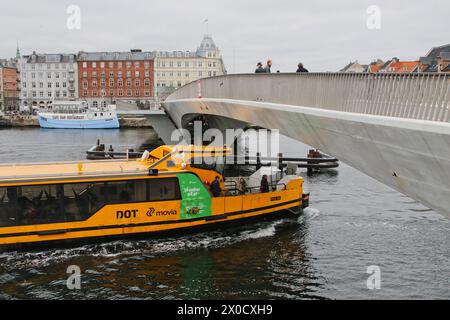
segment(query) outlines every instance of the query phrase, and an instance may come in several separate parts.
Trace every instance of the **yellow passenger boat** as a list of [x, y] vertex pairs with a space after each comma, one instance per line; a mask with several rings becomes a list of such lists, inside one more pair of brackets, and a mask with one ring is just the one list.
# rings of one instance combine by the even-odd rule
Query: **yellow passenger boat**
[[[8, 249], [26, 246], [47, 245], [62, 245], [97, 240], [106, 240], [137, 235], [150, 235], [173, 231], [185, 231], [201, 227], [289, 213], [297, 213], [309, 204], [309, 195], [303, 193], [303, 180], [296, 176], [285, 177], [282, 183], [278, 182], [272, 183], [268, 192], [262, 192], [257, 187], [238, 190], [232, 186], [236, 180], [224, 176], [210, 166], [194, 165], [195, 157], [221, 157], [230, 153], [230, 149], [192, 146], [162, 146], [150, 152], [146, 152], [141, 159], [21, 164], [0, 166], [0, 249]], [[213, 196], [210, 190], [210, 183], [219, 176], [221, 194]]]

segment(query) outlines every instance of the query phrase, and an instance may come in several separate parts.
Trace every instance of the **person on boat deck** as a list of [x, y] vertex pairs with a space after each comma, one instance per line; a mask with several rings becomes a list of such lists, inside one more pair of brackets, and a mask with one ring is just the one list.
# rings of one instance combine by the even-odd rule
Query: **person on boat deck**
[[260, 191], [263, 193], [269, 192], [269, 184], [268, 180], [267, 175], [263, 175], [261, 180]]
[[212, 183], [211, 182], [210, 189], [214, 197], [219, 197], [221, 193], [222, 189], [221, 190], [219, 178], [217, 175]]
[[238, 191], [240, 195], [242, 195], [246, 193], [247, 189], [247, 184], [244, 178], [240, 178], [238, 186]]

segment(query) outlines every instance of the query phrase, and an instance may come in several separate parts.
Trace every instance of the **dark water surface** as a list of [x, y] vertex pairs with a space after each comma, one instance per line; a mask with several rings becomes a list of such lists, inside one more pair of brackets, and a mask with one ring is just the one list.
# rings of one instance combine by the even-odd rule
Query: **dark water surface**
[[[69, 249], [53, 249], [31, 252], [0, 253], [0, 299], [41, 299], [104, 298], [108, 299], [241, 298], [297, 299], [302, 298], [363, 299], [379, 298], [383, 299], [450, 298], [450, 220], [341, 163], [338, 170], [311, 177], [305, 177], [305, 187], [311, 194], [311, 206], [298, 218], [286, 218], [222, 230], [161, 239], [117, 241], [108, 243], [87, 245]], [[121, 148], [138, 146], [142, 143], [154, 142], [156, 138], [152, 130], [74, 130], [0, 129], [0, 163], [82, 159], [86, 150], [100, 138], [102, 142]], [[69, 290], [66, 285], [68, 265], [79, 265], [81, 273], [81, 290]], [[367, 266], [377, 265], [381, 271], [381, 290], [367, 289]], [[283, 150], [286, 155], [305, 156], [307, 147], [302, 144], [283, 137]]]

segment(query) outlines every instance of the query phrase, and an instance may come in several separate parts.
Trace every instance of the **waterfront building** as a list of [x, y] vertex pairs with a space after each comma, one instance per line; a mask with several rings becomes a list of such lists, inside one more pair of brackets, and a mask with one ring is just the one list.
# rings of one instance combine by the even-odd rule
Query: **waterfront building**
[[18, 69], [20, 73], [21, 83], [21, 93], [20, 97], [21, 103], [25, 106], [38, 106], [43, 107], [50, 104], [54, 100], [74, 100], [78, 98], [78, 87], [76, 54], [38, 54], [34, 52], [30, 55], [24, 55], [18, 59]]
[[154, 100], [153, 88], [154, 84], [154, 52], [143, 52], [139, 48], [128, 52], [80, 52], [77, 57], [78, 63], [78, 79], [79, 87], [78, 91], [80, 99], [87, 101], [91, 106], [105, 106], [108, 104], [115, 104], [121, 101], [129, 103], [136, 104], [141, 107], [148, 107]]
[[19, 109], [19, 99], [20, 83], [20, 79], [15, 60], [11, 59], [0, 59], [0, 111], [13, 111]]
[[164, 100], [166, 96], [178, 88], [190, 82], [203, 78], [222, 75], [226, 73], [224, 64], [221, 53], [212, 38], [211, 34], [206, 34], [197, 50], [193, 51], [155, 51], [155, 91], [160, 100]]

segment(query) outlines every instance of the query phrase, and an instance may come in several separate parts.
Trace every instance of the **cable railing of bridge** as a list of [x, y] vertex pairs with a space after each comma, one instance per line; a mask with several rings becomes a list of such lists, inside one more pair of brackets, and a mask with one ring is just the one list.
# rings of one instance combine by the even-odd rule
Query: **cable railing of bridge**
[[167, 100], [172, 100], [196, 98], [200, 95], [204, 98], [246, 100], [291, 105], [365, 114], [403, 118], [446, 122], [450, 122], [450, 74], [440, 73], [286, 73], [275, 73], [271, 74], [240, 74], [220, 76], [205, 79], [185, 85], [170, 95]]

